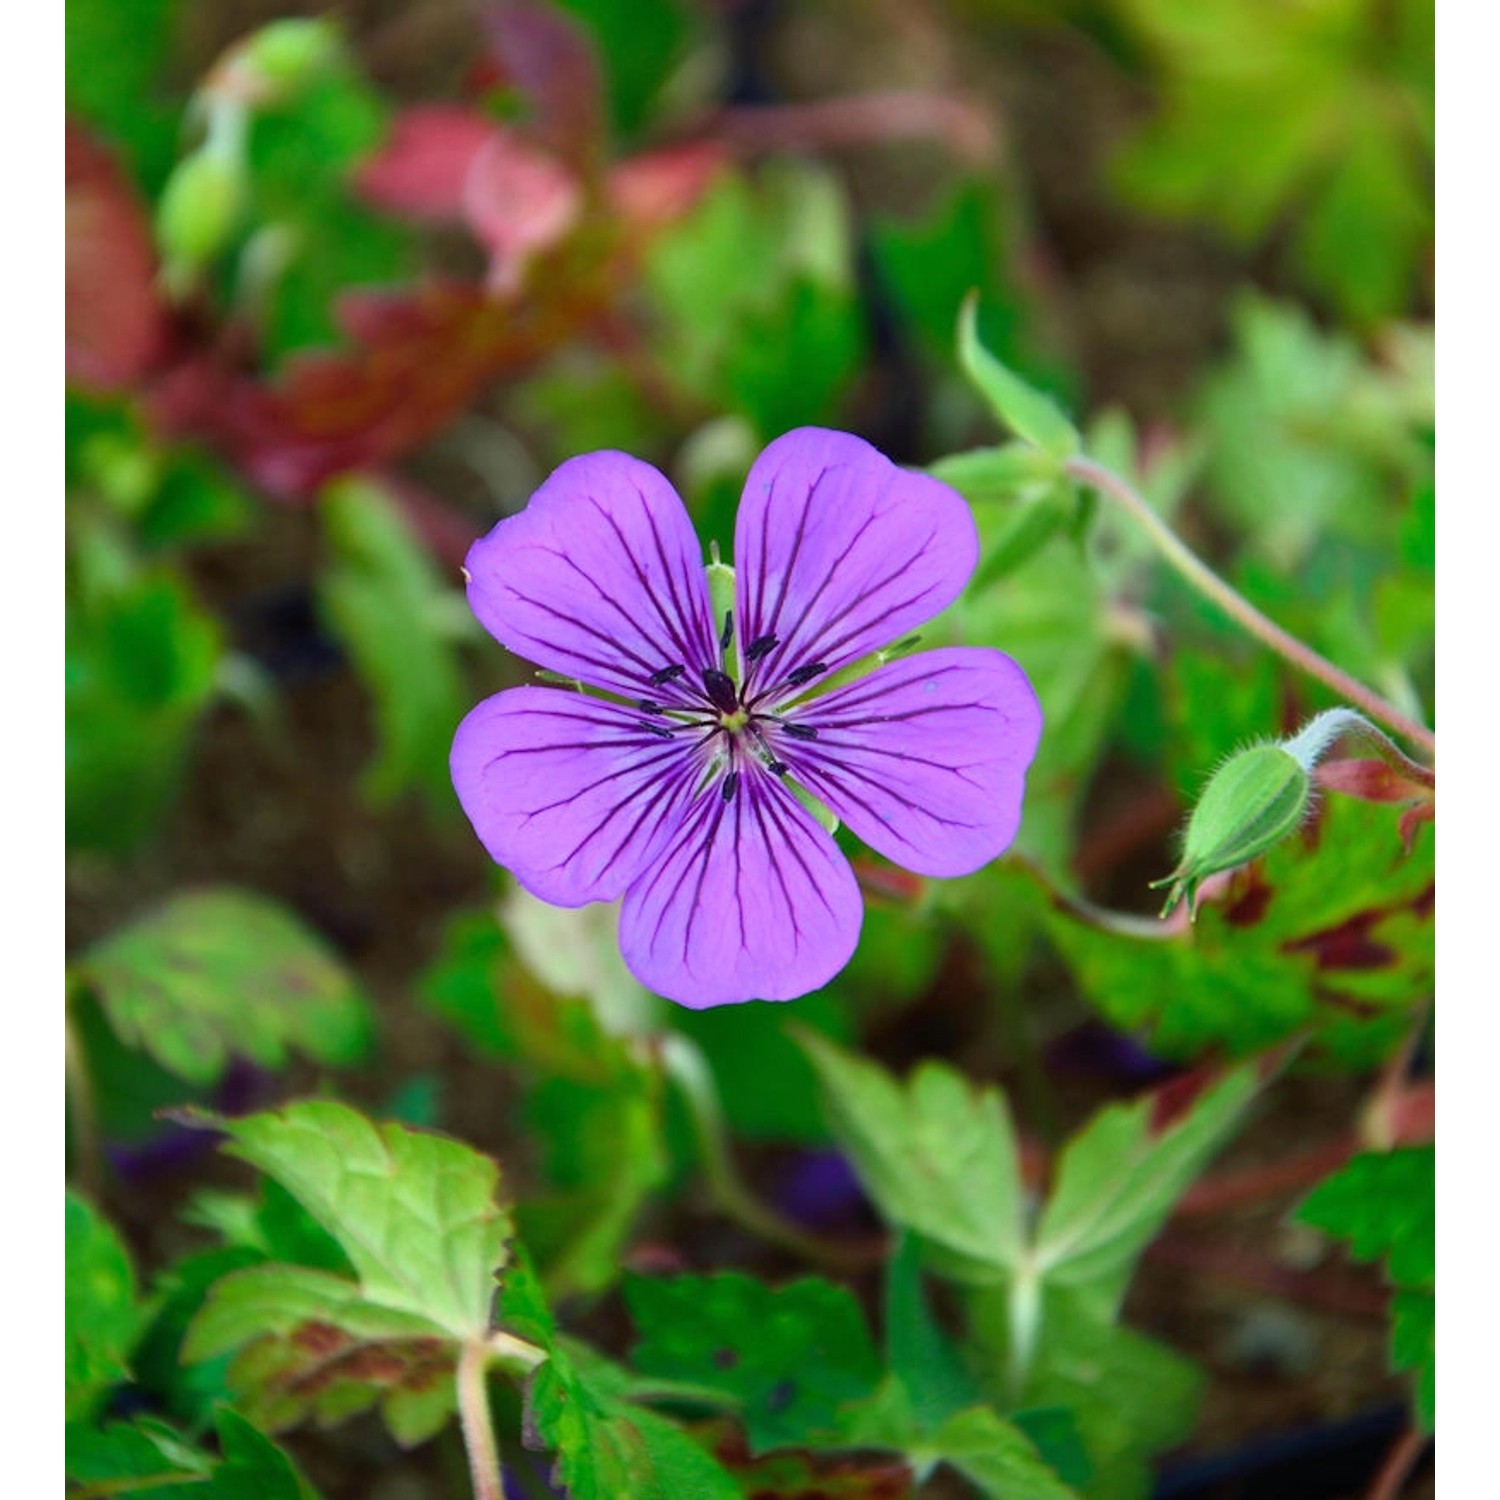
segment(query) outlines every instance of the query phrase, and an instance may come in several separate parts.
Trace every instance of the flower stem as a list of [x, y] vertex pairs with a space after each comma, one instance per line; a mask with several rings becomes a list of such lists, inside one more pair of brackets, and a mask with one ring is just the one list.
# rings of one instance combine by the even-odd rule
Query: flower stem
[[1398, 1500], [1414, 1470], [1426, 1453], [1430, 1439], [1416, 1428], [1408, 1428], [1391, 1448], [1368, 1492], [1367, 1500]]
[[673, 1034], [661, 1039], [661, 1053], [666, 1070], [679, 1085], [690, 1112], [708, 1187], [719, 1207], [745, 1229], [804, 1258], [838, 1271], [860, 1269], [882, 1257], [867, 1254], [863, 1247], [844, 1246], [802, 1229], [763, 1203], [744, 1182], [730, 1152], [723, 1117], [713, 1079], [701, 1051], [684, 1036]]
[[92, 1078], [70, 1003], [65, 1022], [65, 1067], [66, 1089], [74, 1130], [75, 1161], [79, 1186], [88, 1197], [97, 1200], [102, 1187], [103, 1171]]
[[463, 1346], [456, 1372], [457, 1394], [461, 1426], [472, 1477], [474, 1500], [504, 1500], [498, 1446], [493, 1427], [487, 1384], [487, 1372], [491, 1349], [484, 1340], [472, 1340]]
[[1368, 715], [1421, 748], [1429, 756], [1435, 755], [1435, 734], [1326, 659], [1268, 618], [1202, 561], [1126, 480], [1094, 461], [1080, 456], [1067, 460], [1066, 473], [1121, 504], [1156, 543], [1163, 556], [1183, 578], [1226, 613], [1234, 621], [1299, 670], [1321, 682]]

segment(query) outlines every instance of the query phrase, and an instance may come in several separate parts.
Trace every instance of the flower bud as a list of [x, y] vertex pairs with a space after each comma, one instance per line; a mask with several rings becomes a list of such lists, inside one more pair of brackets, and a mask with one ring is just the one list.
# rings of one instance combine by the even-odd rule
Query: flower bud
[[1191, 814], [1178, 867], [1169, 877], [1154, 884], [1171, 886], [1162, 915], [1168, 915], [1185, 896], [1192, 914], [1198, 887], [1208, 876], [1237, 867], [1263, 853], [1300, 827], [1309, 807], [1311, 787], [1310, 768], [1282, 744], [1263, 744], [1237, 752], [1214, 774]]
[[236, 68], [254, 87], [257, 103], [280, 104], [294, 97], [336, 63], [342, 54], [338, 29], [326, 20], [288, 18], [265, 25], [243, 43], [234, 60]]
[[156, 237], [170, 283], [181, 287], [216, 258], [226, 246], [236, 226], [240, 212], [243, 184], [239, 159], [219, 149], [211, 141], [178, 163], [165, 187], [156, 215]]

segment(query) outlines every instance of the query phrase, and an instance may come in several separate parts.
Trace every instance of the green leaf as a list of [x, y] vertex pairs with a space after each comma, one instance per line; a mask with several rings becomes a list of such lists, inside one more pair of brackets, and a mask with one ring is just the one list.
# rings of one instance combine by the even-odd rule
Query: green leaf
[[1433, 0], [1398, 0], [1386, 7], [1326, 3], [1268, 10], [1254, 0], [1208, 0], [1191, 6], [1172, 0], [1124, 0], [1122, 13], [1156, 57], [1163, 106], [1122, 154], [1116, 179], [1129, 200], [1164, 213], [1208, 220], [1248, 243], [1266, 237], [1294, 216], [1292, 246], [1304, 274], [1348, 315], [1374, 323], [1403, 310], [1430, 242], [1433, 127]]
[[1239, 1055], [1265, 1049], [1313, 1026], [1313, 1051], [1354, 1067], [1377, 1064], [1410, 1026], [1412, 1006], [1432, 988], [1433, 841], [1420, 836], [1411, 855], [1404, 855], [1395, 816], [1384, 807], [1336, 797], [1325, 804], [1315, 830], [1315, 848], [1304, 838], [1279, 846], [1232, 884], [1226, 900], [1201, 906], [1195, 923], [1177, 934], [1139, 937], [1101, 928], [1059, 910], [1048, 911], [1045, 927], [1087, 997], [1114, 1026], [1146, 1031], [1150, 1047], [1163, 1055], [1191, 1057], [1217, 1046]]
[[137, 177], [148, 187], [156, 187], [170, 168], [178, 126], [177, 109], [163, 96], [158, 80], [172, 54], [178, 6], [176, 0], [66, 0], [65, 25], [67, 110], [90, 121], [102, 134], [125, 149]]
[[1018, 239], [1013, 199], [994, 179], [976, 178], [960, 182], [937, 200], [925, 217], [877, 221], [868, 228], [869, 246], [876, 276], [926, 353], [944, 365], [950, 361], [954, 329], [965, 297], [977, 287], [981, 295], [980, 332], [987, 346], [1012, 363], [1026, 355], [1030, 301], [1016, 283], [1013, 246]]
[[978, 338], [978, 296], [969, 297], [960, 311], [958, 329], [958, 356], [961, 367], [991, 407], [996, 417], [1026, 442], [1064, 461], [1081, 448], [1081, 437], [1074, 426], [1050, 397], [1032, 387], [987, 351]]
[[1349, 1242], [1352, 1255], [1363, 1262], [1382, 1258], [1391, 1281], [1400, 1286], [1431, 1285], [1435, 1271], [1435, 1148], [1428, 1146], [1359, 1155], [1313, 1190], [1297, 1211], [1297, 1219]]
[[[1144, 1500], [1151, 1490], [1151, 1457], [1184, 1440], [1193, 1430], [1202, 1378], [1193, 1365], [1159, 1343], [1116, 1324], [1066, 1290], [1046, 1293], [1039, 1321], [1039, 1337], [1021, 1390], [994, 1391], [994, 1395], [1023, 1403], [1013, 1419], [1040, 1442], [1034, 1420], [1043, 1413], [1066, 1413], [1065, 1428], [1052, 1427], [1059, 1465], [1066, 1460], [1081, 1494], [1089, 1500]], [[988, 1366], [998, 1372], [1012, 1368], [1010, 1345], [1011, 1309], [1005, 1289], [980, 1288], [968, 1293], [971, 1327], [985, 1351]]]
[[218, 623], [196, 606], [183, 582], [166, 570], [137, 576], [97, 597], [69, 598], [66, 652], [66, 793], [69, 845], [121, 855], [145, 840], [165, 811], [181, 780], [194, 726], [212, 697], [222, 644]]
[[320, 507], [334, 558], [319, 580], [319, 601], [332, 629], [347, 649], [375, 701], [381, 751], [364, 774], [364, 790], [377, 802], [388, 801], [410, 786], [423, 790], [438, 806], [453, 806], [447, 759], [454, 731], [465, 707], [464, 687], [455, 652], [455, 622], [461, 612], [460, 600], [417, 540], [391, 496], [373, 481], [346, 478], [327, 487]]
[[548, 1357], [527, 1380], [524, 1432], [527, 1447], [553, 1450], [557, 1456], [553, 1483], [565, 1486], [571, 1500], [612, 1500], [625, 1495], [649, 1500], [675, 1500], [678, 1495], [702, 1495], [707, 1500], [733, 1500], [740, 1493], [724, 1470], [673, 1424], [632, 1402], [631, 1376], [585, 1347], [560, 1338], [525, 1250], [518, 1245], [515, 1260], [500, 1274], [499, 1322], [504, 1329], [547, 1350]]
[[203, 1486], [191, 1483], [195, 1479], [207, 1480], [212, 1471], [212, 1460], [165, 1424], [145, 1416], [130, 1422], [111, 1422], [99, 1429], [85, 1423], [68, 1423], [65, 1438], [65, 1476], [76, 1485], [87, 1486], [90, 1496], [128, 1495], [133, 1500], [176, 1500], [185, 1492], [202, 1496]]
[[1435, 1295], [1431, 1290], [1408, 1290], [1397, 1291], [1392, 1302], [1392, 1330], [1391, 1361], [1394, 1368], [1412, 1373], [1414, 1381], [1414, 1401], [1422, 1429], [1430, 1433], [1435, 1427]]
[[969, 1478], [990, 1500], [1070, 1500], [1074, 1493], [1037, 1454], [1027, 1436], [988, 1407], [977, 1406], [954, 1415], [918, 1449], [910, 1450], [915, 1461], [932, 1460], [948, 1463]]
[[1296, 1218], [1348, 1242], [1351, 1254], [1360, 1261], [1383, 1260], [1386, 1277], [1396, 1289], [1392, 1304], [1392, 1365], [1414, 1373], [1417, 1414], [1424, 1428], [1430, 1431], [1435, 1423], [1434, 1289], [1435, 1273], [1435, 1147], [1428, 1146], [1362, 1154], [1318, 1185], [1297, 1210]]
[[859, 1305], [846, 1289], [811, 1277], [774, 1289], [744, 1274], [726, 1272], [707, 1277], [629, 1278], [625, 1298], [641, 1336], [632, 1359], [641, 1372], [694, 1382], [736, 1397], [753, 1453], [780, 1446], [814, 1445], [837, 1437], [840, 1408], [871, 1394], [881, 1369]]
[[[715, 1086], [731, 1134], [743, 1140], [824, 1144], [828, 1137], [811, 1063], [783, 1026], [768, 1024], [761, 1006], [753, 1004], [684, 1011], [673, 1019], [673, 1029], [692, 1039], [701, 1049], [712, 1070]], [[798, 1023], [844, 1042], [852, 1038], [849, 1008], [826, 989], [803, 998], [797, 1005]], [[861, 945], [872, 938], [878, 944], [884, 914], [870, 908], [861, 935]], [[767, 1089], [766, 1079], [777, 1078], [779, 1087]], [[913, 955], [909, 950], [902, 955], [909, 964]]]
[[355, 164], [379, 145], [386, 129], [390, 105], [345, 59], [328, 58], [316, 78], [271, 109], [258, 112], [249, 139], [250, 221], [275, 242], [278, 273], [256, 290], [262, 303], [268, 352], [274, 360], [301, 349], [331, 345], [339, 340], [338, 297], [348, 289], [398, 284], [410, 280], [415, 270], [414, 237], [406, 227], [366, 211], [352, 197], [348, 177]]
[[376, 1126], [346, 1105], [313, 1101], [221, 1124], [231, 1138], [230, 1151], [280, 1182], [341, 1245], [354, 1267], [366, 1300], [427, 1319], [457, 1339], [481, 1337], [488, 1331], [495, 1269], [505, 1263], [510, 1220], [495, 1200], [500, 1172], [494, 1161], [457, 1142], [395, 1124]]
[[976, 1089], [955, 1071], [935, 1061], [920, 1064], [905, 1087], [876, 1064], [857, 1057], [812, 1034], [798, 1037], [821, 1078], [832, 1132], [851, 1157], [865, 1187], [889, 1223], [911, 1229], [960, 1258], [952, 1273], [990, 1277], [1018, 1263], [1023, 1249], [1023, 1200], [1013, 1128], [1003, 1099], [997, 1091]]
[[920, 1244], [911, 1234], [902, 1234], [885, 1268], [885, 1315], [887, 1358], [890, 1370], [904, 1390], [915, 1430], [926, 1434], [979, 1400], [980, 1391], [953, 1342], [934, 1318], [922, 1280]]
[[309, 1418], [329, 1426], [378, 1403], [396, 1440], [408, 1445], [426, 1439], [445, 1424], [454, 1406], [452, 1341], [434, 1320], [384, 1306], [365, 1297], [359, 1285], [327, 1273], [292, 1266], [260, 1265], [233, 1272], [217, 1283], [189, 1329], [182, 1357], [196, 1363], [239, 1350], [229, 1370], [229, 1381], [252, 1420], [276, 1432]]
[[304, 1267], [267, 1264], [240, 1270], [219, 1281], [187, 1332], [184, 1357], [195, 1361], [238, 1350], [229, 1375], [247, 1410], [272, 1431], [313, 1416], [326, 1425], [379, 1402], [389, 1428], [400, 1443], [420, 1442], [444, 1425], [454, 1405], [453, 1371], [458, 1345], [488, 1336], [495, 1272], [506, 1263], [510, 1221], [495, 1199], [499, 1178], [497, 1164], [461, 1144], [394, 1124], [376, 1126], [349, 1108], [331, 1102], [305, 1102], [275, 1113], [216, 1123], [232, 1137], [228, 1149], [278, 1181], [340, 1245], [358, 1279]]
[[351, 974], [322, 940], [279, 904], [259, 895], [230, 888], [212, 888], [180, 895], [85, 953], [74, 972], [93, 989], [113, 1030], [125, 1045], [140, 1048], [175, 1075], [200, 1086], [217, 1081], [235, 1053], [267, 1068], [281, 1068], [294, 1050], [331, 1065], [349, 1065], [368, 1050], [371, 1026], [367, 1003]]
[[1259, 1068], [1251, 1063], [1232, 1072], [1194, 1099], [1187, 1111], [1164, 1128], [1155, 1118], [1165, 1094], [1103, 1109], [1067, 1144], [1058, 1163], [1053, 1187], [1037, 1227], [1033, 1262], [1050, 1285], [1072, 1287], [1106, 1317], [1116, 1312], [1139, 1255], [1160, 1228], [1181, 1194], [1231, 1135], [1262, 1082]]
[[515, 1056], [515, 1048], [502, 1001], [509, 949], [503, 930], [491, 910], [456, 914], [445, 926], [439, 955], [417, 978], [417, 992], [424, 1006], [455, 1028], [480, 1056], [491, 1059]]
[[111, 1225], [81, 1197], [67, 1193], [65, 1271], [67, 1414], [69, 1420], [92, 1413], [111, 1387], [129, 1378], [127, 1360], [143, 1321], [143, 1310], [137, 1305], [134, 1272], [127, 1250]]
[[1202, 1377], [1191, 1363], [1160, 1344], [1122, 1327], [1085, 1322], [1054, 1304], [1048, 1311], [1049, 1328], [1026, 1390], [1029, 1403], [1035, 1406], [1064, 1406], [1073, 1413], [1094, 1471], [1084, 1491], [1089, 1500], [1144, 1500], [1151, 1485], [1150, 1458], [1188, 1438], [1196, 1420]]
[[217, 1413], [216, 1426], [223, 1458], [205, 1489], [203, 1500], [314, 1500], [314, 1493], [284, 1452], [240, 1415], [225, 1406]]
[[797, 425], [826, 420], [860, 363], [866, 334], [855, 296], [848, 206], [838, 182], [825, 168], [785, 161], [758, 175], [753, 186], [738, 174], [724, 173], [689, 214], [657, 238], [647, 255], [644, 274], [659, 314], [656, 331], [662, 365], [690, 400], [744, 415], [764, 440]]
[[91, 1500], [120, 1495], [143, 1500], [317, 1500], [316, 1493], [279, 1448], [231, 1408], [221, 1407], [214, 1416], [222, 1458], [217, 1463], [180, 1438], [171, 1428], [150, 1418], [138, 1418], [132, 1423], [112, 1423], [101, 1430], [68, 1427], [66, 1469], [68, 1478], [86, 1489]]
[[1207, 496], [1217, 513], [1236, 527], [1241, 546], [1285, 573], [1303, 562], [1320, 545], [1333, 541], [1345, 551], [1356, 543], [1371, 549], [1377, 578], [1385, 570], [1407, 514], [1411, 489], [1431, 476], [1431, 456], [1424, 441], [1431, 375], [1370, 360], [1348, 335], [1320, 330], [1308, 313], [1293, 305], [1245, 294], [1232, 307], [1233, 355], [1206, 378], [1196, 404], [1205, 431]]
[[227, 1247], [177, 1259], [154, 1280], [151, 1290], [152, 1315], [131, 1356], [135, 1383], [149, 1393], [165, 1414], [191, 1431], [200, 1432], [210, 1424], [214, 1407], [232, 1398], [227, 1379], [228, 1359], [193, 1364], [182, 1361], [182, 1346], [188, 1326], [205, 1301], [210, 1288], [222, 1277], [258, 1262], [257, 1252], [244, 1247]]
[[672, 1423], [641, 1407], [603, 1397], [588, 1385], [565, 1352], [555, 1348], [549, 1360], [536, 1371], [527, 1388], [527, 1424], [543, 1445], [556, 1451], [555, 1483], [562, 1483], [571, 1500], [616, 1500], [624, 1495], [645, 1500], [674, 1500], [681, 1495], [701, 1496], [706, 1500], [737, 1500], [740, 1492], [728, 1473]]
[[623, 10], [611, 0], [559, 0], [563, 8], [577, 16], [593, 32], [600, 58], [604, 60], [611, 118], [617, 130], [627, 139], [638, 134], [650, 119], [651, 108], [694, 38], [701, 19], [679, 0], [640, 0]]
[[517, 1211], [524, 1236], [544, 1266], [544, 1278], [552, 1296], [599, 1292], [619, 1278], [622, 1257], [643, 1206], [666, 1181], [669, 1165], [663, 1134], [661, 1076], [655, 1068], [641, 1064], [617, 1043], [619, 1061], [613, 1081], [603, 1086], [562, 1077], [544, 1078], [528, 1093], [524, 1116], [543, 1149], [547, 1177], [555, 1191], [530, 1197]]

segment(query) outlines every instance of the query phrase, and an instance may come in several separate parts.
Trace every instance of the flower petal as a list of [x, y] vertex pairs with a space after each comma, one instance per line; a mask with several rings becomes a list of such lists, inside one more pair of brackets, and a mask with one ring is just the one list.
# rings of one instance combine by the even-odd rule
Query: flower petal
[[620, 942], [627, 965], [644, 986], [693, 1009], [757, 999], [786, 1001], [826, 984], [849, 960], [858, 942], [863, 904], [850, 866], [829, 835], [782, 786], [758, 769], [740, 776], [737, 793], [726, 802], [717, 783], [700, 792], [666, 851], [627, 891], [621, 909]]
[[751, 470], [739, 508], [735, 536], [738, 620], [743, 648], [773, 636], [778, 644], [749, 667], [748, 686], [776, 684], [795, 668], [820, 662], [833, 669], [889, 644], [942, 610], [961, 593], [979, 556], [977, 531], [967, 504], [954, 490], [930, 477], [900, 469], [864, 441], [844, 433], [809, 428], [792, 431], [768, 445]]
[[[674, 665], [696, 670], [717, 665], [718, 654], [701, 548], [684, 506], [666, 479], [655, 468], [619, 452], [598, 452], [571, 459], [556, 469], [519, 514], [501, 521], [472, 547], [466, 560], [469, 602], [482, 623], [509, 649], [543, 667], [637, 698], [650, 689], [651, 675]], [[681, 689], [654, 696], [684, 701]]]
[[971, 873], [1006, 850], [1019, 827], [1025, 776], [1041, 735], [1042, 717], [1037, 698], [1020, 666], [998, 650], [958, 647], [923, 652], [885, 664], [868, 675], [798, 706], [794, 723], [817, 734], [811, 739], [777, 737], [777, 748], [797, 780], [830, 806], [861, 840], [896, 863], [927, 876], [955, 876]]
[[482, 702], [458, 725], [450, 761], [455, 790], [476, 832], [494, 860], [510, 869], [527, 891], [564, 907], [618, 898], [672, 837], [698, 775], [687, 736], [665, 740], [629, 708], [557, 688], [526, 686], [505, 691]]

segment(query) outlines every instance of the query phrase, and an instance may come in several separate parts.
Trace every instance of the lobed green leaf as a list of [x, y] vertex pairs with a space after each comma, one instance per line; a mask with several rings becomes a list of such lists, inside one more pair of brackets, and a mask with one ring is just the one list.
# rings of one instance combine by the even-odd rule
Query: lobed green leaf
[[143, 1049], [157, 1062], [186, 1081], [203, 1086], [218, 1080], [234, 1053], [270, 1069], [283, 1066], [294, 1049], [328, 1064], [349, 1065], [364, 1056], [371, 1035], [367, 1003], [352, 974], [318, 936], [281, 905], [257, 894], [225, 887], [182, 893], [85, 953], [76, 972], [94, 991], [113, 1030], [125, 1045]]
[[1013, 1129], [1003, 1097], [995, 1090], [977, 1089], [955, 1070], [934, 1061], [920, 1064], [904, 1088], [881, 1067], [844, 1051], [825, 1039], [804, 1031], [798, 1038], [820, 1075], [832, 1132], [853, 1160], [866, 1189], [889, 1224], [908, 1228], [960, 1258], [962, 1274], [990, 1278], [1021, 1260], [1024, 1233], [1023, 1198]]
[[689, 1381], [734, 1397], [753, 1453], [780, 1446], [810, 1446], [837, 1438], [841, 1407], [870, 1395], [880, 1376], [880, 1364], [858, 1303], [846, 1289], [816, 1278], [806, 1278], [775, 1289], [749, 1276], [724, 1271], [713, 1276], [633, 1277], [626, 1282], [625, 1298], [640, 1335], [632, 1360], [642, 1373]]

